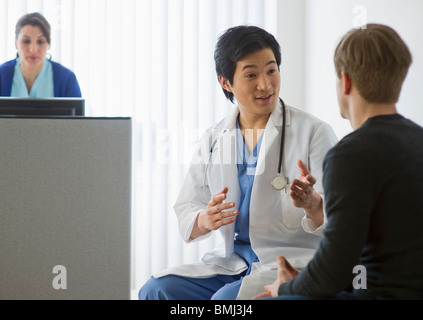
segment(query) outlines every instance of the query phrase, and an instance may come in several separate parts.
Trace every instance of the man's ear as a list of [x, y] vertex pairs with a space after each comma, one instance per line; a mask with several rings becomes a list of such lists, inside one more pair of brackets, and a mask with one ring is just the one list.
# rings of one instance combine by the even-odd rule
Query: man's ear
[[223, 77], [224, 76], [219, 76], [219, 81], [223, 89], [225, 89], [227, 91], [232, 93], [232, 86], [231, 86], [229, 81], [228, 79]]
[[343, 92], [345, 95], [349, 95], [351, 92], [352, 87], [352, 83], [349, 77], [346, 73], [342, 72], [341, 73], [341, 80], [343, 91]]

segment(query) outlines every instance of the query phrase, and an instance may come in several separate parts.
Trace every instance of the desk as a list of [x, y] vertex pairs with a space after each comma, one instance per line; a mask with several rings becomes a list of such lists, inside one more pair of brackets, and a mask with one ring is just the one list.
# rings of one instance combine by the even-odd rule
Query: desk
[[0, 299], [130, 299], [131, 183], [131, 118], [24, 118], [0, 117]]

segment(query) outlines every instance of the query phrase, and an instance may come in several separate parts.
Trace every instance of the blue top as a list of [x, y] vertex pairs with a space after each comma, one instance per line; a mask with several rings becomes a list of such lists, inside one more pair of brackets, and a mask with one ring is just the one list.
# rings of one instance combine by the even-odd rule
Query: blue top
[[246, 274], [250, 274], [252, 263], [259, 261], [251, 246], [249, 235], [249, 224], [250, 204], [251, 194], [253, 186], [258, 157], [262, 140], [262, 135], [259, 139], [251, 155], [249, 153], [245, 145], [243, 137], [237, 120], [237, 144], [238, 160], [242, 159], [242, 163], [237, 163], [238, 171], [238, 177], [241, 191], [241, 195], [239, 207], [239, 214], [237, 217], [235, 225], [234, 251], [246, 261], [249, 266]]
[[[81, 91], [78, 82], [74, 73], [60, 64], [50, 60], [52, 68], [53, 75], [54, 97], [81, 97]], [[15, 71], [15, 67], [17, 59], [15, 59], [0, 65], [0, 96], [11, 96], [12, 90], [12, 85]]]
[[37, 77], [29, 93], [25, 80], [21, 71], [21, 65], [20, 58], [17, 58], [16, 60], [11, 92], [11, 97], [36, 98], [47, 98], [54, 97], [53, 71], [51, 62], [49, 60], [45, 59], [42, 70]]

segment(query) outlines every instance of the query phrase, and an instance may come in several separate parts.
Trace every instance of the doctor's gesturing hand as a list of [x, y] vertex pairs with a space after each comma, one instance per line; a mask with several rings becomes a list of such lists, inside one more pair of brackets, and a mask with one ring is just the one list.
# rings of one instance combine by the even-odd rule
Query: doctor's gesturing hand
[[236, 210], [224, 211], [235, 207], [235, 203], [233, 202], [224, 203], [228, 190], [229, 189], [225, 187], [224, 189], [212, 196], [212, 197], [206, 209], [201, 211], [198, 215], [194, 226], [191, 235], [190, 239], [192, 240], [200, 236], [204, 235], [213, 230], [217, 230], [221, 227], [235, 222], [236, 220], [235, 216], [237, 216], [239, 212]]
[[312, 219], [316, 226], [321, 226], [323, 223], [323, 201], [320, 195], [315, 191], [313, 187], [316, 182], [315, 176], [313, 177], [305, 164], [299, 159], [298, 165], [301, 170], [300, 176], [298, 179], [294, 179], [292, 183], [290, 188], [291, 190], [290, 195], [292, 199], [293, 203], [296, 207], [303, 208], [308, 218]]

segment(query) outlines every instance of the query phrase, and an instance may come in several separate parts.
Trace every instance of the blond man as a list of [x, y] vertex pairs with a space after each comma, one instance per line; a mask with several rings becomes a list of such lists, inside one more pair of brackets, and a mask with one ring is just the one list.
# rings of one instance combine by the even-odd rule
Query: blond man
[[265, 291], [261, 296], [278, 296], [278, 299], [309, 298], [397, 299], [423, 299], [423, 276], [421, 270], [423, 263], [423, 234], [420, 229], [423, 219], [423, 128], [398, 114], [396, 106], [404, 80], [412, 61], [412, 57], [407, 46], [397, 33], [389, 27], [378, 24], [369, 24], [366, 29], [353, 29], [342, 38], [335, 52], [334, 60], [337, 77], [337, 92], [341, 115], [350, 121], [354, 131], [329, 151], [325, 159], [323, 182], [325, 194], [325, 205], [328, 222], [322, 241], [312, 261], [300, 272], [292, 267], [283, 256], [278, 258], [279, 269], [277, 281], [265, 287]]

